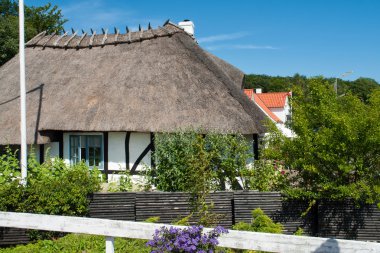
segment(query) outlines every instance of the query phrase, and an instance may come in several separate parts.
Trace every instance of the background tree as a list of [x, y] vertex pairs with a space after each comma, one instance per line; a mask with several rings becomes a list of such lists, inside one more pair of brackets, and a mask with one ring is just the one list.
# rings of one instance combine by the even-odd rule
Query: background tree
[[[18, 25], [18, 6], [17, 1], [9, 0], [0, 0], [0, 66], [17, 54], [18, 50], [18, 42], [19, 38]], [[63, 24], [68, 21], [62, 17], [61, 11], [57, 6], [53, 6], [49, 3], [39, 7], [33, 7], [25, 6], [25, 36], [26, 42], [42, 31], [46, 31], [49, 33], [55, 32], [60, 33], [63, 31]]]
[[[264, 75], [260, 75], [250, 74], [245, 77], [244, 84], [244, 88], [262, 88], [264, 92], [282, 92], [291, 91], [298, 88], [305, 88], [308, 82], [306, 77], [300, 74], [296, 74], [291, 77], [272, 76]], [[351, 92], [353, 94], [359, 97], [362, 101], [367, 101], [372, 91], [380, 86], [374, 79], [361, 77], [353, 81], [338, 79], [338, 94], [341, 95]], [[323, 78], [323, 80], [327, 82], [332, 86], [335, 82], [335, 78]]]
[[340, 97], [336, 96], [330, 83], [322, 78], [307, 79], [307, 84], [302, 90], [299, 86], [294, 89], [294, 96], [292, 100], [293, 116], [291, 127], [298, 137], [290, 139], [283, 138], [276, 142], [276, 151], [281, 150], [280, 153], [272, 152], [278, 155], [277, 159], [282, 159], [289, 168], [294, 171], [293, 184], [289, 191], [291, 195], [319, 199], [323, 198], [338, 199], [349, 198], [373, 203], [379, 201], [380, 189], [380, 89], [375, 89], [368, 98], [368, 102], [364, 103], [356, 96], [349, 93]]

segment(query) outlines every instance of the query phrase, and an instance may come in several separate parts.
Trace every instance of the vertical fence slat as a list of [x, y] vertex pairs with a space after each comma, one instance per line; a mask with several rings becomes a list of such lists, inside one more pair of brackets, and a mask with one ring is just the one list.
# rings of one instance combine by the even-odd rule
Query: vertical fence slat
[[106, 237], [106, 253], [114, 253], [114, 237]]

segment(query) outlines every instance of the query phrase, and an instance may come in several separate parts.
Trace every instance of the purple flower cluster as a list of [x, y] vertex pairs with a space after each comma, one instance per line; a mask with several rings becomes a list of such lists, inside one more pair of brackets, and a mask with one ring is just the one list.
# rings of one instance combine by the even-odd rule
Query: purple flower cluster
[[152, 248], [151, 253], [164, 253], [168, 252], [187, 253], [213, 253], [216, 247], [219, 243], [217, 239], [220, 235], [224, 233], [228, 233], [229, 231], [220, 226], [217, 227], [208, 233], [206, 234], [202, 233], [203, 229], [203, 226], [192, 226], [187, 228], [182, 229], [173, 227], [168, 228], [166, 227], [162, 227], [156, 230], [152, 240], [147, 243], [146, 245]]

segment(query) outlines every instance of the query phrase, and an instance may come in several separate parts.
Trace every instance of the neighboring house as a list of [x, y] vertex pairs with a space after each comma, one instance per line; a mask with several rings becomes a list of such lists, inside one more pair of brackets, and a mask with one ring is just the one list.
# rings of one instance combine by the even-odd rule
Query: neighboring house
[[290, 137], [294, 137], [294, 135], [290, 129], [286, 125], [287, 121], [291, 120], [291, 110], [289, 100], [293, 93], [289, 92], [276, 92], [262, 93], [262, 89], [256, 89], [255, 93], [253, 89], [244, 89], [244, 93], [261, 108], [262, 111], [275, 123], [278, 128], [285, 136]]
[[[27, 115], [27, 143], [33, 146], [40, 162], [46, 159], [46, 150], [50, 151], [50, 157], [61, 157], [68, 163], [74, 164], [82, 160], [91, 167], [96, 166], [103, 170], [108, 179], [113, 180], [119, 172], [128, 169], [133, 175], [142, 169], [143, 165], [152, 166], [151, 152], [154, 148], [153, 140], [155, 133], [176, 131], [180, 129], [202, 129], [208, 131], [239, 133], [243, 134], [254, 143], [257, 157], [257, 136], [265, 131], [261, 123], [266, 117], [257, 106], [249, 101], [242, 91], [244, 74], [233, 66], [200, 48], [193, 36], [193, 22], [185, 21], [185, 29], [167, 21], [163, 27], [133, 32], [111, 34], [55, 35], [40, 34], [27, 43], [26, 53]], [[19, 124], [20, 120], [19, 81], [19, 58], [15, 57], [0, 67], [0, 145], [20, 145]]]

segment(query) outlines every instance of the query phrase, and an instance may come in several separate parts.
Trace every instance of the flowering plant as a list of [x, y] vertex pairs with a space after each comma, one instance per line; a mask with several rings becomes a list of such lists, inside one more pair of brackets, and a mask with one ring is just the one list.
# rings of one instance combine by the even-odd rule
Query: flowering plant
[[163, 253], [167, 252], [186, 253], [213, 253], [216, 247], [219, 243], [217, 239], [220, 235], [224, 233], [228, 233], [228, 230], [224, 229], [223, 227], [219, 226], [214, 229], [206, 234], [202, 233], [203, 229], [203, 226], [192, 226], [187, 228], [182, 229], [173, 227], [168, 228], [166, 227], [162, 227], [156, 230], [152, 240], [147, 243], [146, 245], [152, 248], [151, 253]]

